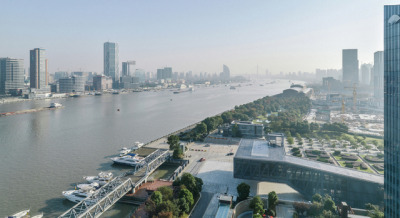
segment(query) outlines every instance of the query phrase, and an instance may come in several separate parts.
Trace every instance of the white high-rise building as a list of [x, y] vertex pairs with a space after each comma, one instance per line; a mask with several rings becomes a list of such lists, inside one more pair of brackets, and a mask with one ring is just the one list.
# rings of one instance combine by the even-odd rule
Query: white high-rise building
[[119, 72], [119, 47], [117, 43], [109, 42], [105, 42], [104, 45], [104, 75], [112, 78], [114, 82], [118, 82], [120, 77]]
[[378, 51], [374, 53], [374, 66], [373, 71], [374, 81], [374, 97], [383, 101], [384, 85], [384, 52], [382, 51]]
[[360, 68], [361, 70], [361, 78], [362, 84], [367, 85], [369, 85], [370, 84], [371, 76], [372, 65], [370, 64], [362, 64]]

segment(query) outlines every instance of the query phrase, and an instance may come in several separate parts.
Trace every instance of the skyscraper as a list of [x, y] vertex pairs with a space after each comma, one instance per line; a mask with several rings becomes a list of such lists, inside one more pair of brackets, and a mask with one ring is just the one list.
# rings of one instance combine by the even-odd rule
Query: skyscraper
[[134, 65], [137, 63], [134, 61], [125, 61], [127, 62], [122, 62], [122, 76], [134, 76], [132, 75], [134, 71]]
[[344, 85], [353, 85], [353, 83], [359, 83], [359, 73], [358, 64], [359, 66], [358, 59], [358, 50], [356, 49], [343, 49], [342, 54], [342, 66], [343, 74], [342, 81]]
[[24, 86], [24, 63], [23, 59], [5, 58], [0, 58], [0, 93], [3, 94], [9, 94], [18, 89], [22, 89]]
[[400, 217], [400, 133], [400, 115], [399, 101], [400, 91], [400, 77], [400, 49], [399, 45], [400, 39], [400, 5], [389, 5], [384, 7], [384, 89], [384, 157], [385, 155], [384, 166], [385, 171], [384, 178], [385, 208], [385, 218], [396, 218]]
[[104, 75], [112, 78], [114, 82], [118, 82], [119, 80], [119, 57], [118, 52], [119, 54], [119, 48], [117, 43], [109, 42], [105, 42], [104, 45]]
[[374, 82], [374, 97], [379, 100], [380, 98], [382, 101], [383, 97], [384, 87], [384, 70], [383, 55], [383, 51], [378, 51], [374, 53], [374, 66], [373, 70]]
[[367, 85], [369, 85], [370, 84], [371, 76], [372, 65], [370, 64], [362, 64], [360, 68], [361, 68], [361, 78], [362, 84]]
[[223, 65], [223, 71], [220, 75], [222, 81], [229, 81], [230, 79], [230, 71], [229, 67], [228, 67], [225, 65]]
[[46, 89], [48, 85], [48, 62], [46, 58], [45, 51], [45, 49], [38, 48], [34, 48], [36, 49], [30, 50], [30, 88], [39, 89]]

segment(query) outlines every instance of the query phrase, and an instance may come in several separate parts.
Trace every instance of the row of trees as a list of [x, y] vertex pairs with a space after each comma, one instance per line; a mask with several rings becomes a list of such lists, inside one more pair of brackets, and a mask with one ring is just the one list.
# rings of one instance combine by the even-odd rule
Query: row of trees
[[[308, 112], [311, 106], [311, 101], [304, 93], [292, 92], [286, 92], [273, 96], [267, 96], [249, 103], [238, 106], [235, 106], [234, 110], [228, 111], [216, 116], [207, 118], [201, 122], [193, 129], [180, 135], [182, 140], [189, 141], [202, 141], [207, 134], [214, 130], [220, 125], [226, 123], [230, 123], [234, 120], [247, 121], [255, 119], [260, 115], [264, 116], [270, 115], [269, 118], [270, 124], [264, 123], [265, 129], [267, 133], [272, 131], [277, 132], [291, 131], [294, 133], [298, 132], [302, 134], [308, 133], [315, 128], [315, 124], [310, 124], [306, 121], [302, 121], [303, 116]], [[240, 132], [234, 136], [240, 137]], [[277, 113], [277, 116], [271, 115], [273, 113]]]
[[180, 177], [173, 182], [173, 188], [166, 186], [161, 187], [156, 190], [145, 203], [146, 205], [146, 211], [150, 217], [186, 217], [190, 212], [194, 205], [195, 201], [199, 198], [199, 194], [201, 191], [203, 183], [201, 179], [193, 176], [189, 173], [185, 173]]
[[293, 206], [295, 207], [296, 213], [293, 217], [298, 217], [298, 215], [302, 215], [307, 214], [307, 217], [324, 218], [339, 218], [336, 214], [336, 206], [334, 202], [331, 197], [332, 196], [326, 195], [323, 197], [319, 194], [315, 194], [312, 198], [312, 204], [310, 204], [302, 202], [295, 202]]

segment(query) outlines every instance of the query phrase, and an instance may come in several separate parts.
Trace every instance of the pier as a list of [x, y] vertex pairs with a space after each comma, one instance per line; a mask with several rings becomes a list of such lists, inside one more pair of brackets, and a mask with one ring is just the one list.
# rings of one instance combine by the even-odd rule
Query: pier
[[[158, 149], [145, 158], [142, 164], [136, 166], [134, 170], [128, 172], [118, 176], [102, 187], [93, 195], [85, 199], [58, 217], [61, 218], [70, 218], [93, 217], [99, 217], [119, 200], [128, 193], [134, 193], [142, 184], [146, 182], [149, 175], [170, 158], [170, 152], [166, 149]], [[89, 203], [95, 201], [95, 204]]]

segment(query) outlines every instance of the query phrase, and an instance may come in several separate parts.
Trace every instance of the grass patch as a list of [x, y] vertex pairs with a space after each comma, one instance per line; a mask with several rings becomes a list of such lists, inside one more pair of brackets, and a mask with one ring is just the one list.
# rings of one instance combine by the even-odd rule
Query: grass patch
[[151, 176], [154, 180], [163, 179], [168, 179], [179, 166], [179, 164], [162, 164], [159, 168], [152, 173]]

